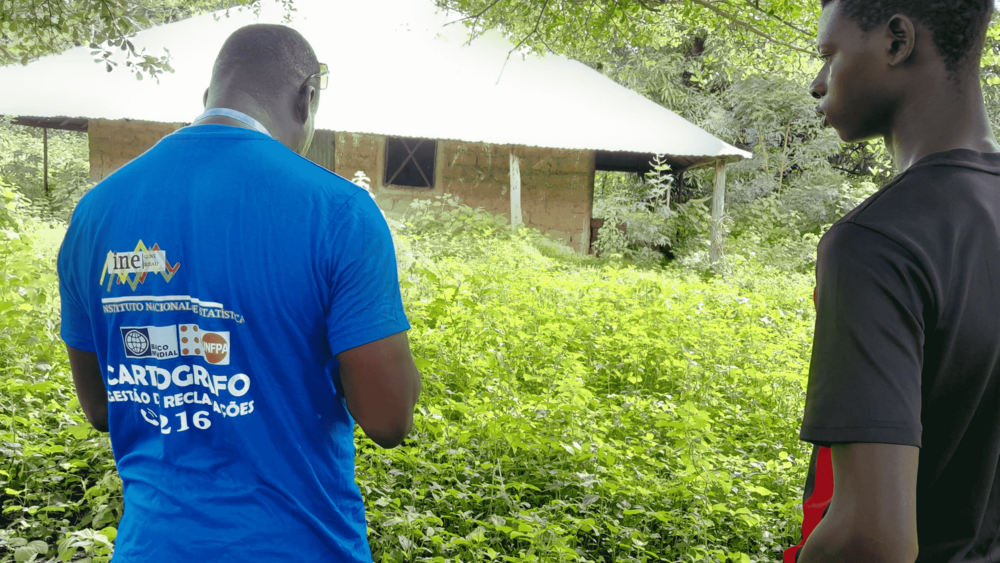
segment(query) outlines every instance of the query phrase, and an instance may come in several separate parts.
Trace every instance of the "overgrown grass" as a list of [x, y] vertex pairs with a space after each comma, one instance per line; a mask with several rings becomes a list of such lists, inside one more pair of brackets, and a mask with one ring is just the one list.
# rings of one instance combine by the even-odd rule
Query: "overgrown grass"
[[54, 541], [82, 541], [82, 546], [96, 554], [105, 535], [95, 539], [91, 528], [115, 523], [121, 514], [121, 491], [108, 441], [87, 426], [73, 391], [65, 351], [58, 335], [59, 319], [55, 256], [65, 228], [60, 225], [36, 221], [24, 212], [31, 204], [0, 180], [0, 312], [0, 500], [0, 558], [4, 560], [30, 561], [55, 552]]
[[[415, 431], [401, 448], [381, 451], [358, 431], [357, 478], [367, 503], [371, 544], [376, 561], [780, 561], [780, 548], [797, 542], [800, 496], [809, 451], [797, 440], [813, 315], [810, 279], [746, 264], [728, 280], [703, 278], [680, 270], [636, 268], [613, 262], [566, 257], [527, 234], [486, 234], [487, 228], [442, 234], [415, 220], [397, 236], [405, 305], [414, 330], [409, 335], [425, 381]], [[19, 544], [22, 558], [56, 556], [56, 543], [69, 538], [62, 551], [106, 560], [105, 540], [121, 514], [121, 493], [106, 438], [88, 430], [73, 396], [68, 368], [58, 337], [52, 250], [0, 235], [0, 341], [0, 489], [3, 493], [0, 541], [0, 560], [12, 560]]]

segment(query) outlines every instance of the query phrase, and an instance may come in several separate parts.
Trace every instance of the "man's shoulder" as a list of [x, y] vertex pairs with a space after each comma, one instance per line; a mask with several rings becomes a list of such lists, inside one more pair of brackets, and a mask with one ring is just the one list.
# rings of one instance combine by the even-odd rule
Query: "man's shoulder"
[[318, 205], [323, 205], [331, 214], [345, 214], [355, 216], [370, 215], [373, 208], [377, 209], [371, 194], [367, 190], [351, 181], [303, 157], [295, 155], [299, 160], [299, 165], [304, 175], [305, 185], [310, 186], [309, 196], [317, 200]]
[[949, 167], [923, 166], [902, 173], [845, 215], [837, 224], [854, 223], [872, 228], [893, 224], [909, 217], [916, 217], [920, 220], [924, 220], [940, 211], [935, 204], [948, 195], [941, 188], [944, 183], [951, 183], [957, 171]]
[[351, 181], [328, 169], [310, 160], [291, 151], [287, 151], [290, 153], [289, 158], [293, 161], [293, 165], [304, 175], [308, 176], [312, 184], [333, 192], [343, 196], [352, 197], [366, 190]]
[[248, 158], [248, 164], [258, 168], [257, 172], [271, 177], [273, 181], [287, 184], [290, 193], [295, 192], [315, 197], [328, 198], [342, 202], [350, 200], [365, 190], [351, 181], [323, 166], [314, 162], [279, 143], [269, 143], [265, 145], [262, 144], [261, 151], [267, 153], [267, 158]]
[[1000, 166], [995, 168], [975, 160], [942, 156], [925, 159], [893, 180], [844, 216], [834, 227], [853, 225], [875, 232], [907, 248], [922, 247], [929, 241], [957, 235], [961, 230], [975, 229], [980, 222], [989, 219], [988, 206], [995, 205], [1000, 212], [1000, 206], [984, 197], [984, 186], [1000, 185]]
[[[107, 198], [116, 198], [120, 190], [134, 192], [136, 187], [142, 185], [159, 186], [169, 177], [174, 182], [199, 177], [207, 167], [226, 167], [236, 172], [235, 176], [248, 176], [265, 179], [269, 185], [287, 188], [287, 195], [312, 199], [316, 204], [328, 206], [352, 199], [356, 194], [364, 190], [349, 180], [300, 155], [278, 142], [267, 138], [225, 137], [191, 137], [194, 139], [216, 143], [232, 142], [233, 146], [220, 149], [220, 156], [215, 159], [203, 150], [194, 150], [183, 167], [176, 167], [177, 153], [188, 153], [193, 151], [181, 143], [189, 138], [177, 133], [175, 138], [167, 137], [143, 154], [112, 173], [91, 190], [93, 205]], [[246, 141], [261, 141], [252, 143]]]

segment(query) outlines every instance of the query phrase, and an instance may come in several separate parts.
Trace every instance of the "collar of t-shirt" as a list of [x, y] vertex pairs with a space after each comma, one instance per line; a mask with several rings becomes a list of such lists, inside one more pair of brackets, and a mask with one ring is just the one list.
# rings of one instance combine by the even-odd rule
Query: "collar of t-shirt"
[[1000, 174], [1000, 153], [986, 153], [968, 149], [955, 149], [947, 151], [935, 153], [926, 156], [914, 163], [906, 172], [913, 170], [919, 167], [941, 165], [962, 166], [996, 174]]
[[204, 112], [192, 121], [192, 125], [196, 125], [200, 122], [211, 117], [226, 117], [238, 121], [263, 134], [273, 138], [267, 129], [258, 121], [245, 113], [227, 108], [211, 108]]

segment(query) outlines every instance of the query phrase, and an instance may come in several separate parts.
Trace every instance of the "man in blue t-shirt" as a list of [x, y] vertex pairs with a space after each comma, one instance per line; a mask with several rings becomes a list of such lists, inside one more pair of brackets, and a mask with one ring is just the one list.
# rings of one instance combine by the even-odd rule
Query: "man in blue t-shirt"
[[180, 561], [371, 561], [363, 501], [354, 479], [354, 421], [382, 447], [396, 447], [410, 431], [421, 381], [409, 349], [392, 240], [384, 218], [367, 192], [301, 157], [311, 142], [320, 93], [329, 77], [304, 38], [285, 26], [253, 25], [236, 31], [221, 49], [205, 99], [207, 112], [105, 180], [80, 200], [57, 260], [62, 298], [62, 330], [83, 411], [97, 429], [109, 432], [126, 499], [114, 559], [116, 563]]

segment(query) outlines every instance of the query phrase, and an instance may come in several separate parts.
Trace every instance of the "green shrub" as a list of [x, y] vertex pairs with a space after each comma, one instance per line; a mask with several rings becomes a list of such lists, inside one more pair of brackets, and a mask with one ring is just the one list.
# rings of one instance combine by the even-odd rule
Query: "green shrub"
[[0, 554], [5, 547], [18, 562], [56, 552], [54, 544], [69, 530], [99, 529], [120, 519], [122, 505], [121, 488], [107, 439], [91, 429], [81, 413], [71, 382], [65, 350], [59, 336], [58, 295], [54, 259], [65, 225], [49, 223], [30, 218], [31, 203], [0, 179], [0, 189], [5, 205], [0, 212], [0, 494]]
[[94, 185], [89, 176], [89, 141], [86, 133], [70, 131], [48, 130], [49, 156], [48, 170], [49, 180], [49, 193], [44, 192], [44, 163], [42, 130], [38, 128], [13, 125], [0, 118], [0, 175], [17, 188], [18, 193], [26, 197], [29, 203], [26, 209], [32, 216], [67, 221], [80, 198]]
[[[380, 450], [357, 430], [357, 480], [365, 497], [375, 561], [718, 561], [779, 562], [781, 548], [797, 541], [800, 496], [808, 450], [797, 440], [812, 319], [809, 278], [749, 268], [740, 282], [701, 278], [676, 268], [642, 268], [554, 252], [537, 233], [499, 228], [500, 221], [446, 198], [410, 212], [395, 234], [412, 347], [425, 382], [412, 436], [397, 450]], [[121, 494], [108, 442], [84, 425], [58, 338], [53, 263], [55, 245], [41, 245], [2, 247], [0, 255], [22, 265], [6, 269], [3, 300], [18, 314], [2, 314], [4, 371], [0, 373], [0, 486], [4, 491], [0, 559], [77, 555], [105, 561], [121, 509]]]
[[679, 203], [673, 192], [673, 177], [667, 174], [671, 169], [660, 155], [651, 162], [652, 170], [642, 177], [627, 173], [599, 173], [595, 185], [593, 217], [604, 219], [604, 224], [598, 232], [594, 247], [599, 256], [621, 256], [640, 263], [662, 263], [667, 255], [676, 257], [707, 250], [710, 212], [707, 206], [708, 198], [692, 199]]

